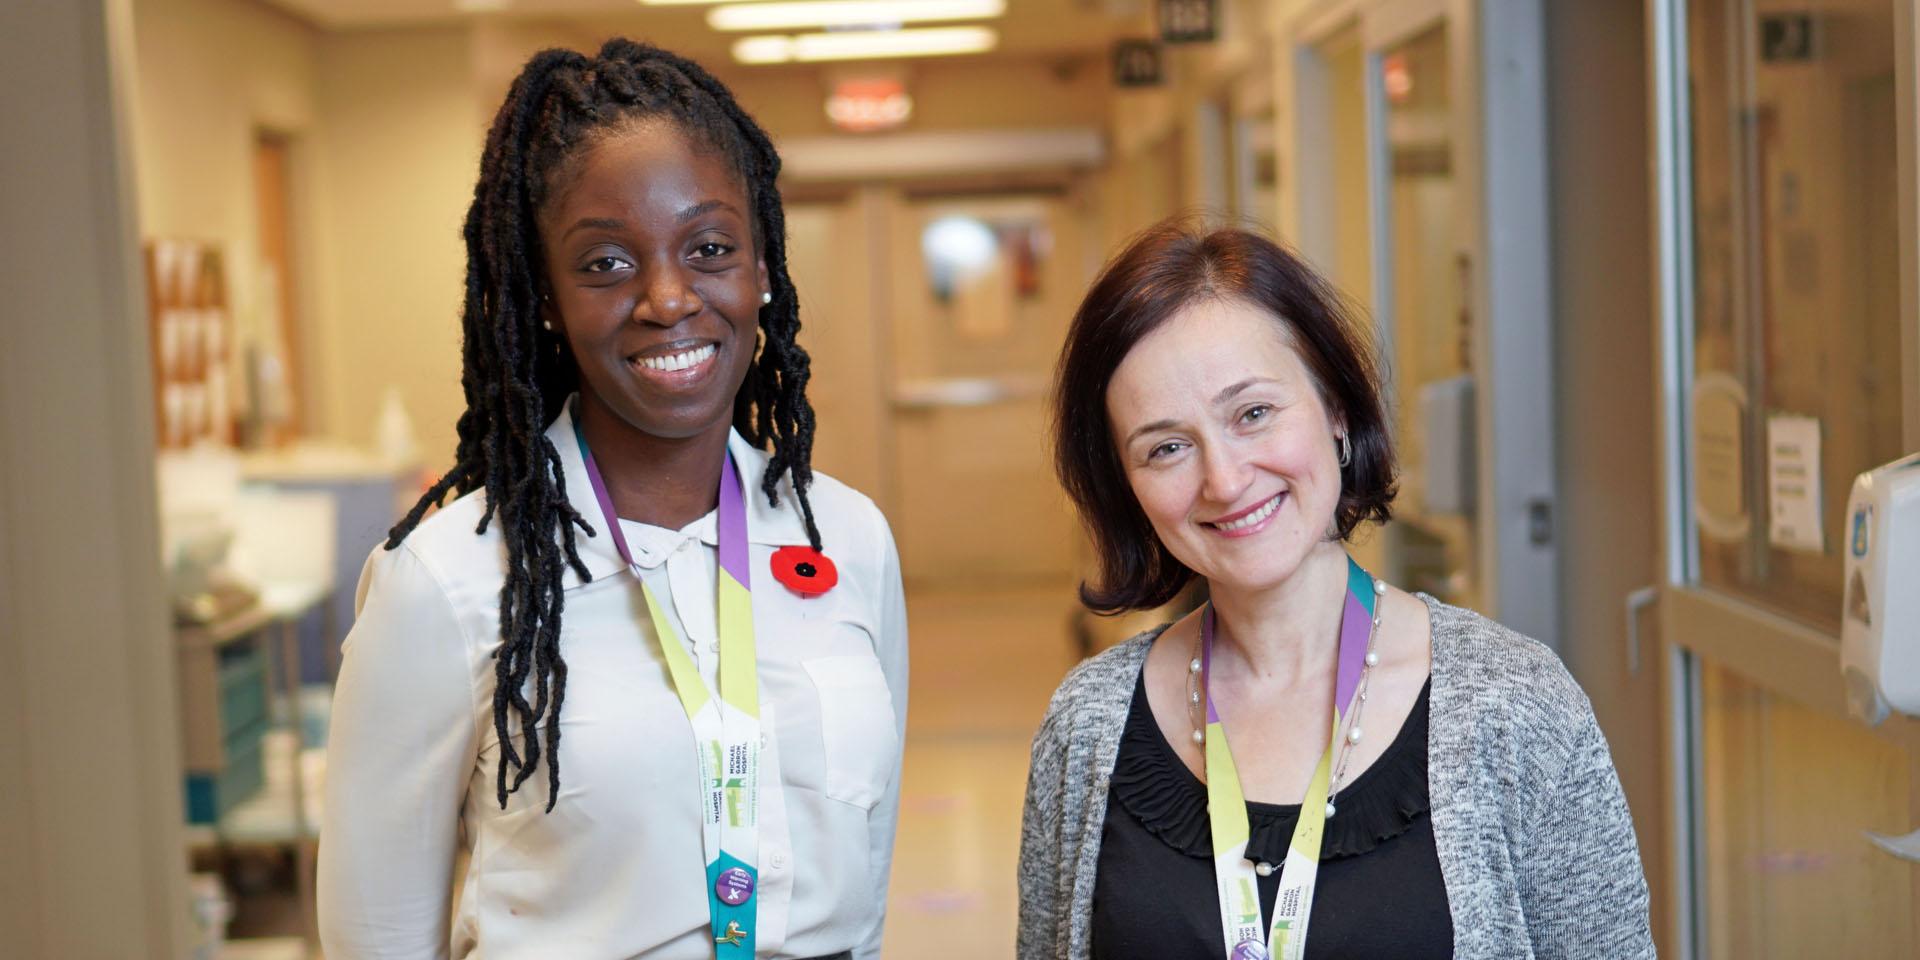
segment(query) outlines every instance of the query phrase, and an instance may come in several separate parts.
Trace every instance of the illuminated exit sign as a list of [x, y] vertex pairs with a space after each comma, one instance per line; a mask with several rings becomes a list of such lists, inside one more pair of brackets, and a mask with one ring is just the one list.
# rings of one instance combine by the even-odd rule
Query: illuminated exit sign
[[826, 102], [826, 115], [837, 129], [858, 133], [879, 131], [900, 127], [912, 116], [913, 103], [901, 80], [894, 78], [862, 78], [843, 80], [835, 84]]

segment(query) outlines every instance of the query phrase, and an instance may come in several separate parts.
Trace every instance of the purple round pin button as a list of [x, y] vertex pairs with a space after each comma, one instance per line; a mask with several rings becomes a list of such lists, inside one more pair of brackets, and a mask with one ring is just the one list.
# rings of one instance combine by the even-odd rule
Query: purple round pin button
[[715, 884], [715, 894], [723, 902], [730, 906], [738, 906], [746, 902], [754, 894], [754, 878], [745, 870], [736, 866], [723, 871], [719, 874]]
[[1231, 954], [1232, 960], [1269, 960], [1269, 954], [1265, 946], [1255, 939], [1248, 939], [1237, 944]]

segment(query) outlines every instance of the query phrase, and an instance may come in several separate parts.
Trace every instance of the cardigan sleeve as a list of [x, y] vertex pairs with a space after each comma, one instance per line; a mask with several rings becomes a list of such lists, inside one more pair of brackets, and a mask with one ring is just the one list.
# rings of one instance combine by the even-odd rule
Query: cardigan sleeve
[[1547, 960], [1582, 958], [1654, 958], [1649, 919], [1649, 898], [1631, 817], [1606, 741], [1593, 714], [1582, 698], [1583, 720], [1556, 785], [1530, 813], [1516, 855], [1521, 900], [1535, 956]]
[[1056, 697], [1033, 741], [1023, 816], [1018, 874], [1019, 903], [1016, 960], [1057, 960], [1066, 956], [1065, 924], [1070, 907], [1063, 889], [1063, 878], [1070, 882], [1071, 873], [1061, 844], [1063, 805], [1067, 789], [1066, 739], [1061, 732], [1065, 704]]
[[1072, 669], [1055, 692], [1033, 744], [1022, 827], [1018, 880], [1020, 902], [1016, 960], [1066, 960], [1086, 957], [1092, 893], [1110, 772], [1127, 712], [1146, 653], [1164, 625], [1106, 651]]

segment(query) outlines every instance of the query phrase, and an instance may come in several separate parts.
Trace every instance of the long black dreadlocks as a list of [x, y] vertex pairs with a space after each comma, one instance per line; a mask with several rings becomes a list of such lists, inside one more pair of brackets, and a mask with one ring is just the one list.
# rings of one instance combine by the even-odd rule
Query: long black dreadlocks
[[[566, 498], [558, 451], [543, 432], [580, 381], [558, 331], [543, 331], [538, 308], [544, 283], [536, 215], [567, 167], [588, 146], [649, 119], [671, 119], [683, 132], [728, 157], [748, 192], [771, 284], [772, 299], [758, 314], [763, 342], [734, 403], [733, 426], [750, 442], [773, 451], [760, 487], [776, 507], [781, 475], [789, 475], [813, 547], [822, 546], [808, 498], [814, 419], [806, 394], [810, 359], [798, 342], [798, 302], [787, 270], [783, 205], [776, 181], [781, 163], [769, 139], [724, 86], [697, 64], [652, 46], [615, 38], [593, 58], [564, 49], [543, 50], [526, 63], [491, 125], [464, 231], [468, 260], [463, 318], [465, 411], [458, 420], [455, 463], [391, 531], [385, 547], [393, 550], [446, 495], [486, 490], [486, 508], [475, 534], [497, 517], [507, 549], [495, 663], [494, 724], [502, 746], [496, 781], [500, 805], [529, 778], [543, 755], [535, 726], [552, 711], [545, 741], [550, 812], [559, 792], [558, 748], [567, 669], [559, 647], [565, 568], [590, 578], [576, 551], [575, 528], [596, 536], [594, 529]], [[523, 734], [523, 756], [510, 732], [516, 725]]]

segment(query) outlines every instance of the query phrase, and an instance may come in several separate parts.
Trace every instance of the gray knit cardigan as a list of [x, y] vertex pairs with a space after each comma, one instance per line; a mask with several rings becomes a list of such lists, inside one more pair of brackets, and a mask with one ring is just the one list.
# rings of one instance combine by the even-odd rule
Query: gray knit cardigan
[[[1653, 958], [1648, 896], [1629, 812], [1603, 736], [1583, 692], [1550, 649], [1471, 612], [1423, 596], [1432, 618], [1429, 760], [1430, 816], [1453, 926], [1455, 958]], [[1019, 866], [1018, 960], [1084, 960], [1090, 956], [1089, 921], [1112, 770], [1138, 674], [1162, 626], [1078, 665], [1058, 688], [1033, 744]]]

